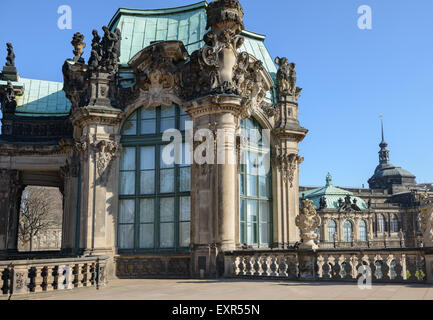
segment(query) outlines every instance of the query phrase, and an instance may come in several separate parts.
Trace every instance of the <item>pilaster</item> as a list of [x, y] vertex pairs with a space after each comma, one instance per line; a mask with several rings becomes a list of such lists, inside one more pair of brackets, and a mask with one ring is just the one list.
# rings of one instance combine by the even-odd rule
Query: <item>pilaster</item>
[[19, 171], [15, 170], [0, 169], [0, 254], [6, 254], [9, 252], [16, 252], [18, 243], [18, 234], [19, 212], [21, 197], [24, 187], [21, 183], [20, 175]]

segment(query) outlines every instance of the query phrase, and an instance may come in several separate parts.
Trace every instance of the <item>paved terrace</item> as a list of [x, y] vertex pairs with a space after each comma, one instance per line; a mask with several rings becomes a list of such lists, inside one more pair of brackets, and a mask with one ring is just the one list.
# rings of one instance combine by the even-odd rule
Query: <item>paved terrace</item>
[[423, 300], [433, 300], [433, 285], [405, 284], [373, 284], [371, 290], [360, 290], [356, 283], [330, 283], [271, 281], [239, 280], [152, 280], [111, 280], [107, 287], [97, 290], [93, 288], [82, 288], [71, 291], [65, 291], [45, 293], [23, 297], [12, 297], [12, 300], [18, 299], [39, 300], [240, 300], [316, 300], [320, 299], [335, 300], [396, 300], [400, 299]]

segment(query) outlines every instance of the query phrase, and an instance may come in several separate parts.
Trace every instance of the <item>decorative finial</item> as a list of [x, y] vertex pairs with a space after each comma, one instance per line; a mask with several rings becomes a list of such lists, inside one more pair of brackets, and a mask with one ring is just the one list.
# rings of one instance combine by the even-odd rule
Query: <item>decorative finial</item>
[[332, 186], [332, 177], [330, 173], [328, 172], [326, 179], [326, 187]]
[[74, 53], [74, 57], [73, 61], [76, 63], [80, 63], [84, 64], [84, 60], [82, 57], [83, 53], [83, 49], [87, 46], [86, 45], [83, 41], [85, 36], [78, 32], [74, 34], [73, 39], [71, 42], [74, 48], [73, 53]]

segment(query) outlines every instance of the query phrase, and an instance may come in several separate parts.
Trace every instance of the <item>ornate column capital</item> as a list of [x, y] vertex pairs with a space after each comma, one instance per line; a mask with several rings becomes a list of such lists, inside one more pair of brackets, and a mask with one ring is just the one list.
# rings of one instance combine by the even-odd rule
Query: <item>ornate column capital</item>
[[281, 170], [284, 182], [289, 184], [292, 189], [296, 171], [301, 163], [304, 161], [304, 158], [295, 153], [288, 150], [282, 147], [276, 146], [273, 155], [273, 161], [275, 166], [280, 170]]

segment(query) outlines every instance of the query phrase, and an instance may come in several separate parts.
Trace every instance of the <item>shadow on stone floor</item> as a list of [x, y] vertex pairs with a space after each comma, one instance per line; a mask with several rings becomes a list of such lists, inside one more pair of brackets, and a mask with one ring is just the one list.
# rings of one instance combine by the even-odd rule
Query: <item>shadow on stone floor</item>
[[[293, 281], [271, 280], [242, 279], [241, 280], [233, 279], [209, 280], [202, 280], [199, 279], [195, 280], [182, 280], [175, 283], [182, 284], [194, 284], [198, 285], [202, 284], [229, 283], [272, 283], [276, 285], [285, 286], [315, 286], [319, 287], [332, 286], [357, 286], [357, 282], [297, 282]], [[380, 282], [378, 283], [373, 283], [372, 286], [384, 286], [416, 288], [433, 288], [433, 284], [407, 283], [394, 283]]]

